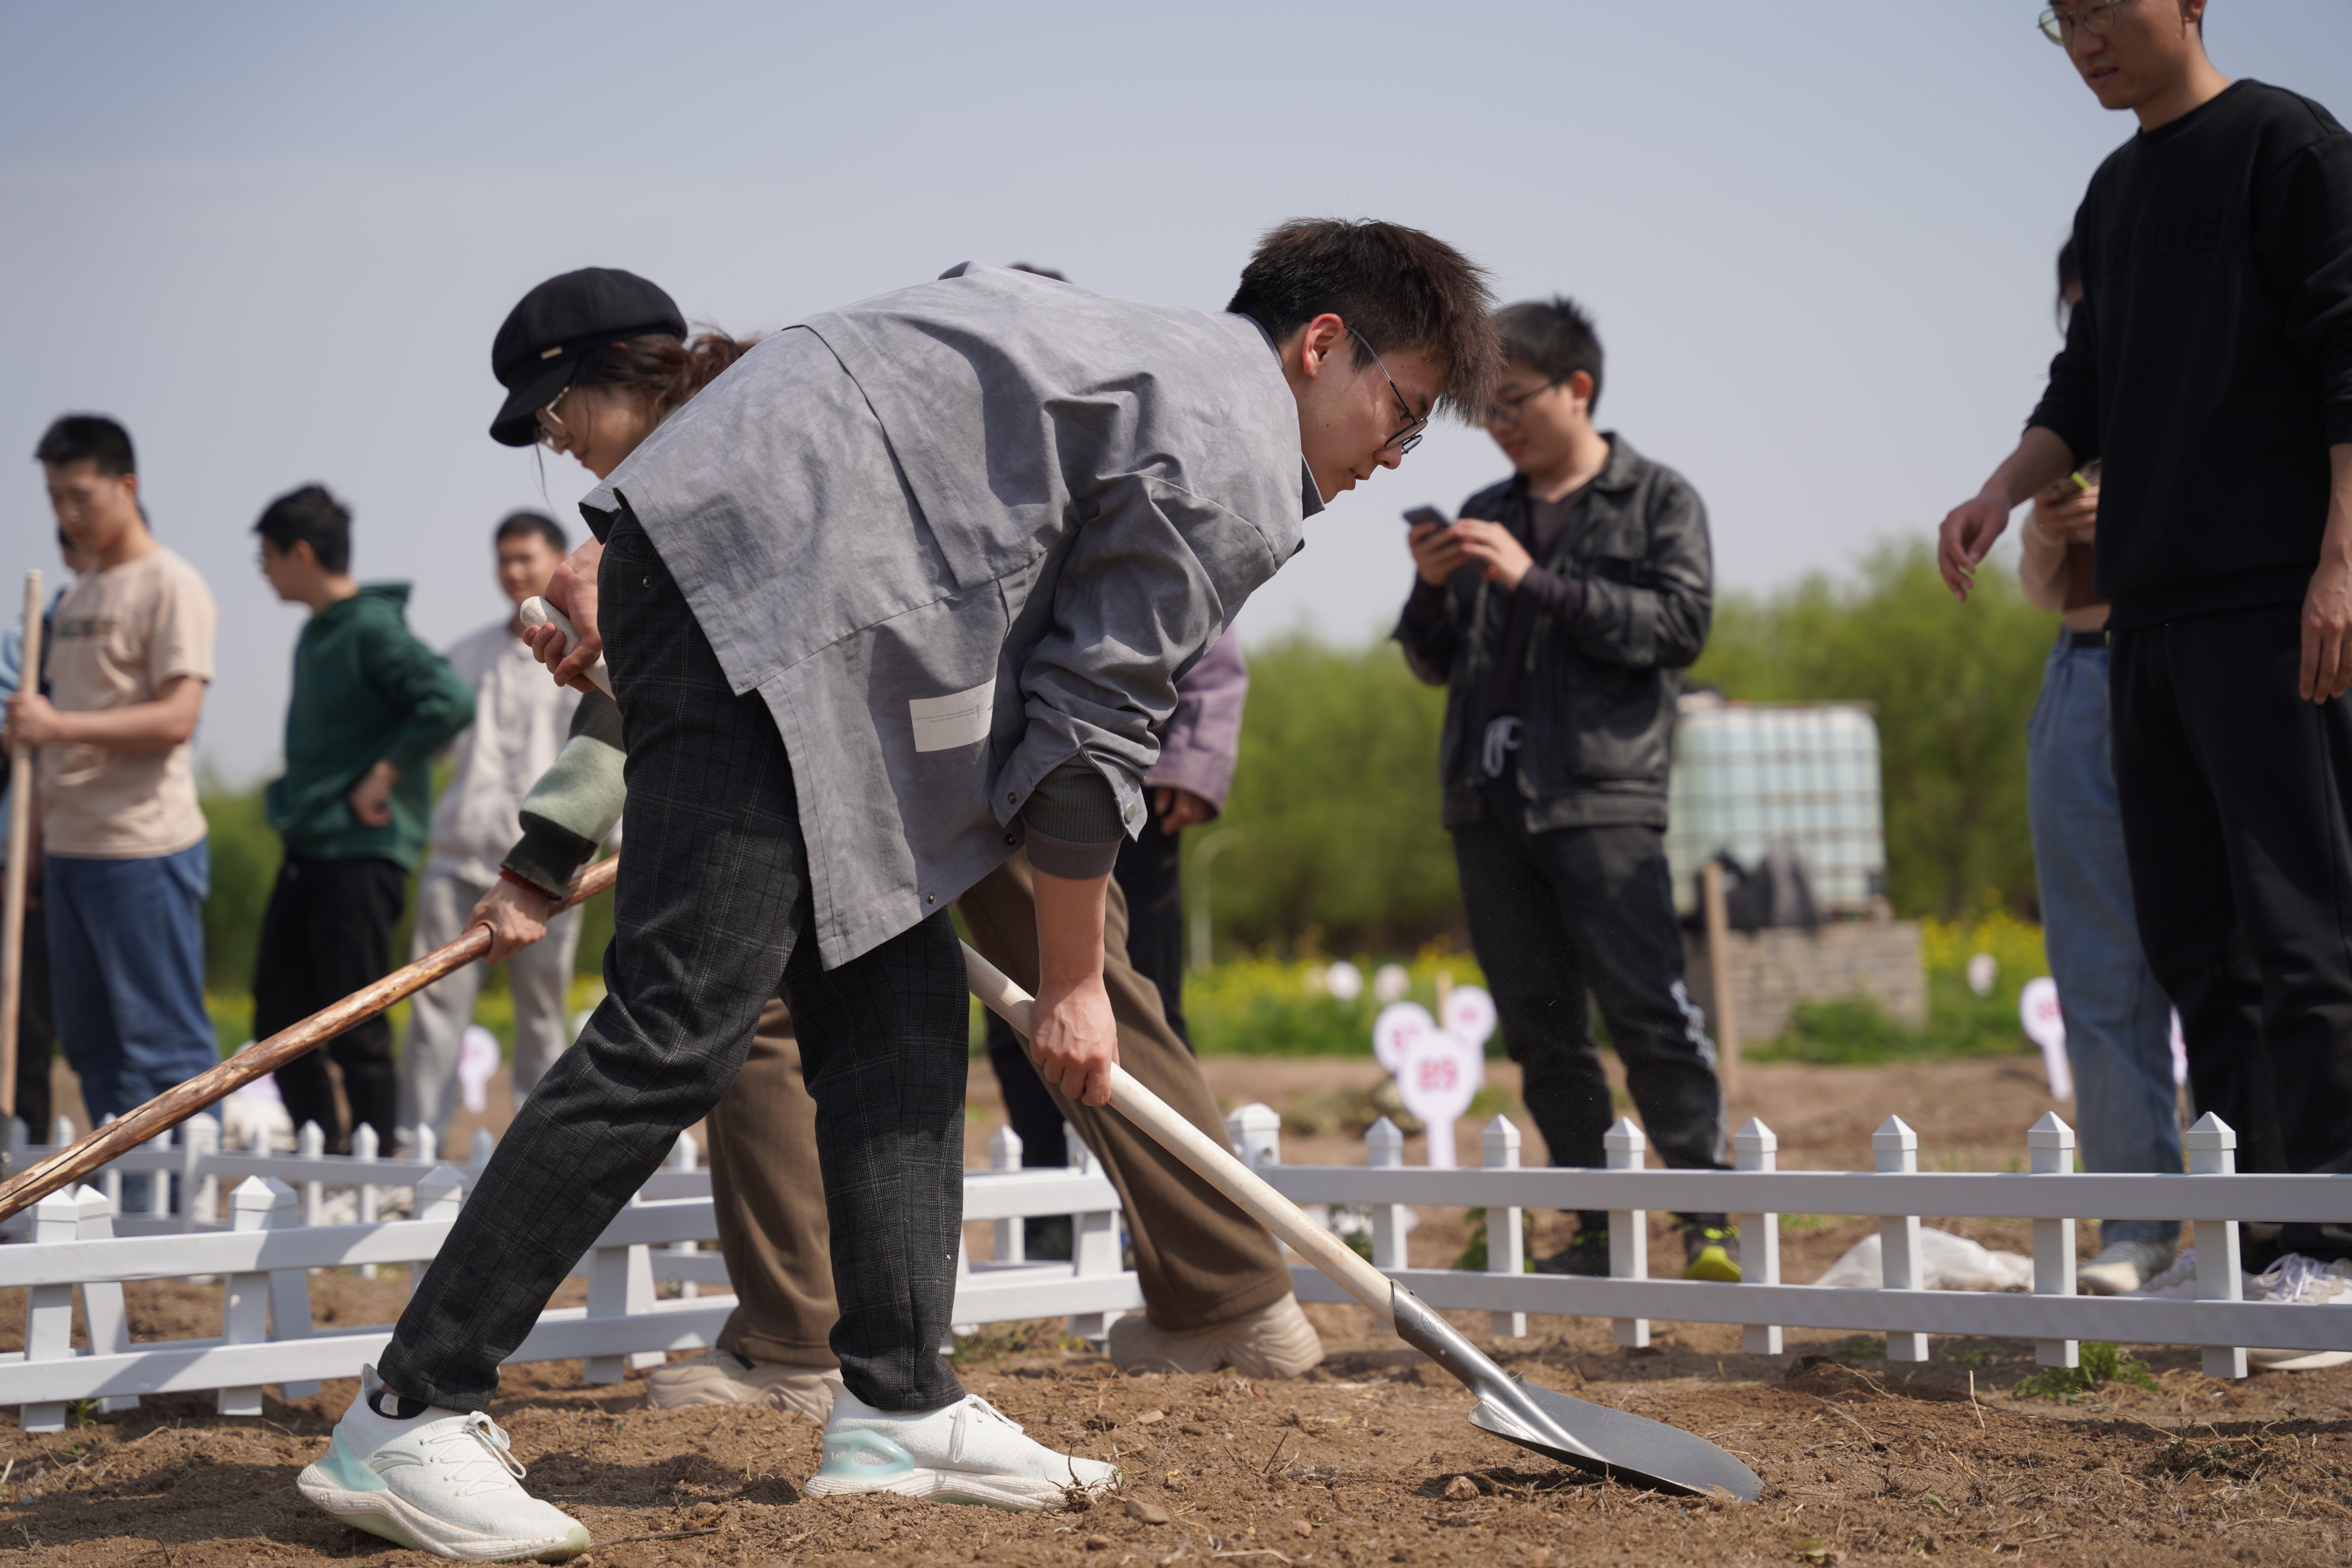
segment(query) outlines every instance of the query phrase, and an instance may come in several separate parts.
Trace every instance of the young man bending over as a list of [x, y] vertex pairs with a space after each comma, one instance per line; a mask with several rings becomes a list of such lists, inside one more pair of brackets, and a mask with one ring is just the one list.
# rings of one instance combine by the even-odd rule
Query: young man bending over
[[1117, 1036], [1102, 980], [1105, 887], [1119, 840], [1141, 824], [1153, 726], [1172, 710], [1175, 680], [1287, 557], [1324, 500], [1395, 463], [1440, 403], [1482, 407], [1495, 360], [1482, 276], [1451, 247], [1393, 225], [1291, 224], [1267, 237], [1226, 315], [1122, 302], [1011, 270], [973, 268], [780, 331], [657, 430], [583, 505], [598, 537], [550, 587], [581, 634], [554, 673], [569, 681], [605, 652], [620, 699], [634, 805], [604, 1005], [520, 1112], [329, 1449], [301, 1486], [330, 1511], [446, 1554], [568, 1556], [586, 1547], [586, 1531], [508, 1480], [503, 1439], [482, 1408], [556, 1283], [734, 1076], [761, 1009], [782, 981], [797, 1024], [827, 1193], [842, 1380], [812, 1495], [880, 1490], [1033, 1508], [1117, 1482], [1111, 1466], [1050, 1452], [960, 1387], [944, 1359], [960, 1227], [967, 1000], [950, 903], [1019, 846], [1033, 862], [1041, 959], [1036, 1054], [1048, 1080], [1087, 1104], [1105, 1104]]

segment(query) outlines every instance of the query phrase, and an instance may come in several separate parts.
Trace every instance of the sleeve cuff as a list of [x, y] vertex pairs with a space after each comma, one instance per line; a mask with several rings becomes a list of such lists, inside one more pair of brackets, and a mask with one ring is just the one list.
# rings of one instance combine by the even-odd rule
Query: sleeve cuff
[[1049, 875], [1073, 880], [1087, 880], [1107, 876], [1114, 869], [1122, 838], [1101, 843], [1075, 843], [1039, 830], [1033, 824], [1025, 831], [1025, 847], [1032, 868]]
[[1543, 612], [1562, 622], [1572, 622], [1581, 611], [1586, 584], [1580, 577], [1563, 576], [1542, 566], [1531, 565], [1522, 577], [1517, 592], [1532, 600]]
[[521, 815], [524, 833], [501, 865], [552, 897], [560, 897], [584, 865], [594, 856], [596, 843], [530, 812]]

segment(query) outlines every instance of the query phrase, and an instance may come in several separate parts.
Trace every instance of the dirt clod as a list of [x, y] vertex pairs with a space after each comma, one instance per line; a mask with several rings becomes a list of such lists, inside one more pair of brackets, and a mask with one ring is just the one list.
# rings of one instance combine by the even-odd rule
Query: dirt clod
[[1125, 1501], [1125, 1510], [1129, 1517], [1148, 1526], [1166, 1525], [1170, 1521], [1170, 1516], [1166, 1510], [1144, 1499], [1130, 1497]]
[[1469, 1500], [1480, 1495], [1477, 1486], [1468, 1475], [1455, 1475], [1444, 1489], [1442, 1494], [1448, 1500]]

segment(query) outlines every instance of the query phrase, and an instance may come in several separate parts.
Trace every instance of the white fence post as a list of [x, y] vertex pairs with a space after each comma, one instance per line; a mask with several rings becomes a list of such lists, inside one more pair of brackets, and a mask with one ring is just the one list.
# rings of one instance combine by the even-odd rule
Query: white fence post
[[1253, 1169], [1281, 1163], [1280, 1145], [1281, 1120], [1279, 1114], [1262, 1103], [1252, 1103], [1236, 1109], [1225, 1119], [1228, 1134], [1236, 1157]]
[[[1648, 1273], [1646, 1210], [1609, 1210], [1610, 1276], [1615, 1279], [1647, 1279]], [[1643, 1170], [1646, 1142], [1644, 1133], [1629, 1117], [1621, 1117], [1603, 1137], [1607, 1167], [1612, 1170]], [[1635, 1348], [1647, 1347], [1651, 1342], [1651, 1324], [1648, 1319], [1622, 1318], [1612, 1320], [1612, 1338], [1618, 1345]]]
[[410, 1131], [410, 1147], [407, 1152], [407, 1157], [419, 1163], [432, 1163], [439, 1161], [438, 1135], [429, 1125], [419, 1124]]
[[[167, 1170], [155, 1170], [147, 1173], [147, 1194], [144, 1214], [160, 1218], [171, 1213], [171, 1175]], [[146, 1148], [158, 1151], [169, 1150], [172, 1143], [172, 1131], [166, 1128], [146, 1142]]]
[[[1499, 1209], [1489, 1207], [1486, 1214], [1487, 1271], [1492, 1274], [1517, 1275], [1523, 1271], [1524, 1223], [1522, 1210], [1517, 1207]], [[1482, 1131], [1483, 1166], [1488, 1169], [1518, 1169], [1523, 1134], [1507, 1117], [1497, 1114]], [[1496, 1336], [1522, 1338], [1528, 1332], [1525, 1312], [1495, 1312], [1490, 1316], [1490, 1331]]]
[[[690, 1132], [681, 1131], [668, 1163], [671, 1169], [689, 1173], [698, 1168], [698, 1144]], [[472, 1169], [477, 1181], [495, 1149], [487, 1129], [478, 1130], [474, 1143], [475, 1161]], [[699, 1284], [696, 1280], [680, 1279], [677, 1281], [679, 1300], [699, 1299]], [[694, 1257], [699, 1249], [694, 1241], [677, 1241], [665, 1249], [673, 1256]]]
[[[1883, 1288], [1889, 1289], [1922, 1289], [1921, 1219], [1917, 1215], [1881, 1216]], [[1916, 1132], [1897, 1116], [1890, 1116], [1872, 1136], [1876, 1170], [1881, 1173], [1916, 1173], [1917, 1168], [1917, 1140]], [[1888, 1330], [1885, 1351], [1889, 1361], [1924, 1362], [1928, 1359], [1927, 1336], [1924, 1333]]]
[[[1406, 1226], [1406, 1205], [1390, 1204], [1371, 1205], [1372, 1263], [1384, 1271], [1407, 1268]], [[1366, 1133], [1367, 1164], [1373, 1168], [1396, 1168], [1403, 1166], [1403, 1135], [1391, 1121], [1383, 1114]]]
[[[24, 1359], [28, 1362], [72, 1358], [71, 1325], [74, 1286], [70, 1284], [33, 1285], [27, 1291]], [[36, 1243], [64, 1242], [79, 1238], [81, 1203], [74, 1193], [60, 1191], [49, 1194], [34, 1206], [30, 1240]], [[63, 1401], [24, 1405], [20, 1411], [20, 1427], [27, 1433], [63, 1431], [68, 1408]]]
[[[131, 1345], [121, 1284], [117, 1279], [86, 1281], [80, 1289], [91, 1354], [128, 1354]], [[81, 1240], [112, 1239], [114, 1204], [104, 1191], [85, 1184], [75, 1192], [79, 1218], [76, 1236]], [[135, 1408], [141, 1404], [137, 1394], [102, 1396], [100, 1402], [100, 1412], [110, 1414]], [[60, 1118], [61, 1131], [69, 1126]]]
[[[2034, 1294], [2071, 1296], [2076, 1293], [2077, 1252], [2074, 1218], [2033, 1220]], [[2053, 1112], [2048, 1112], [2029, 1130], [2028, 1138], [2032, 1173], [2038, 1175], [2072, 1175], [2074, 1170], [2074, 1131]], [[2071, 1340], [2036, 1340], [2036, 1364], [2048, 1367], [2073, 1368], [2079, 1364], [2079, 1341]]]
[[219, 1220], [219, 1178], [200, 1173], [205, 1160], [219, 1152], [221, 1123], [210, 1115], [198, 1114], [182, 1125], [181, 1180], [182, 1231], [189, 1232]]
[[[1121, 1255], [1118, 1230], [1120, 1215], [1116, 1209], [1071, 1215], [1073, 1276], [1086, 1278], [1115, 1274], [1120, 1271]], [[1101, 1163], [1073, 1124], [1064, 1122], [1067, 1168], [1076, 1174], [1099, 1175]], [[1116, 1311], [1072, 1314], [1068, 1321], [1068, 1332], [1100, 1346], [1111, 1322], [1123, 1314]]]
[[[993, 1260], [1002, 1265], [1014, 1265], [1025, 1262], [1025, 1222], [1021, 1216], [996, 1219], [993, 1223]], [[1003, 1173], [1017, 1172], [1023, 1168], [1024, 1142], [1009, 1122], [993, 1133], [988, 1145], [991, 1170]]]
[[[622, 1247], [593, 1247], [589, 1254], [587, 1318], [591, 1320], [619, 1318], [650, 1311], [655, 1299], [649, 1248], [642, 1244]], [[629, 1368], [659, 1365], [667, 1358], [660, 1352], [588, 1357], [584, 1364], [584, 1379], [593, 1385], [622, 1383]], [[639, 1207], [643, 1199], [633, 1195], [628, 1207]]]
[[[312, 1338], [314, 1326], [307, 1268], [271, 1269], [268, 1274], [269, 1338], [276, 1342]], [[301, 1199], [292, 1186], [273, 1177], [266, 1180], [273, 1198], [265, 1225], [268, 1229], [291, 1229], [302, 1226]], [[280, 1383], [281, 1398], [289, 1401], [309, 1397], [320, 1392], [321, 1384], [313, 1379]]]
[[[325, 1134], [316, 1121], [308, 1121], [301, 1126], [297, 1138], [297, 1158], [307, 1160], [321, 1158], [325, 1152]], [[321, 1224], [324, 1183], [317, 1180], [306, 1180], [302, 1185], [302, 1224], [307, 1226]]]
[[[1742, 1284], [1774, 1285], [1780, 1284], [1778, 1213], [1739, 1213], [1731, 1216], [1738, 1234], [1738, 1257]], [[1741, 1172], [1771, 1172], [1777, 1168], [1777, 1135], [1759, 1119], [1753, 1118], [1735, 1134], [1736, 1169]], [[1783, 1336], [1780, 1325], [1743, 1325], [1743, 1350], [1749, 1354], [1782, 1354]]]
[[[223, 1310], [224, 1342], [234, 1346], [268, 1341], [268, 1275], [261, 1272], [235, 1272], [226, 1277]], [[283, 1184], [249, 1176], [230, 1193], [231, 1230], [239, 1233], [266, 1229], [278, 1193], [292, 1194]], [[262, 1410], [262, 1386], [255, 1384], [220, 1388], [216, 1394], [216, 1412], [225, 1416], [258, 1416]]]
[[[380, 1156], [379, 1136], [372, 1125], [362, 1123], [353, 1131], [350, 1141], [349, 1158], [357, 1163], [374, 1163]], [[361, 1224], [375, 1224], [380, 1218], [380, 1188], [373, 1184], [362, 1183], [358, 1190], [358, 1217]], [[373, 1263], [361, 1266], [362, 1278], [373, 1279], [378, 1276], [378, 1267]], [[412, 1268], [412, 1285], [415, 1270]]]
[[[2220, 1301], [2242, 1300], [2239, 1223], [2219, 1222], [2196, 1220], [2195, 1249], [2199, 1300]], [[2190, 1174], [2234, 1174], [2235, 1131], [2214, 1113], [2208, 1111], [2185, 1134]], [[2206, 1376], [2241, 1380], [2249, 1374], [2244, 1347], [2206, 1347], [2202, 1350], [2202, 1369]]]

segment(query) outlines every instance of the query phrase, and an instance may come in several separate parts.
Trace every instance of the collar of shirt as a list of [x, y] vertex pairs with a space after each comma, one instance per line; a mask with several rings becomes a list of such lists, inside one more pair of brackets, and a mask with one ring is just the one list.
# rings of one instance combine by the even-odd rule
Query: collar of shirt
[[[1326, 509], [1309, 467], [1301, 456], [1301, 489], [1302, 519], [1315, 517]], [[1248, 321], [1258, 332], [1268, 351], [1280, 363], [1280, 351], [1268, 331], [1255, 318], [1243, 313], [1242, 319]]]

